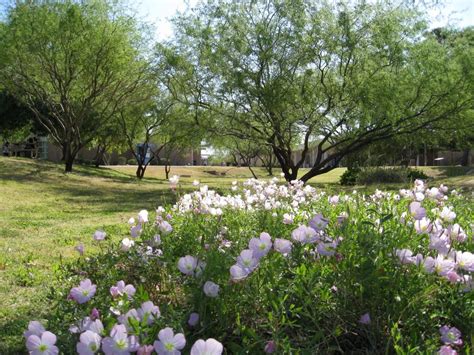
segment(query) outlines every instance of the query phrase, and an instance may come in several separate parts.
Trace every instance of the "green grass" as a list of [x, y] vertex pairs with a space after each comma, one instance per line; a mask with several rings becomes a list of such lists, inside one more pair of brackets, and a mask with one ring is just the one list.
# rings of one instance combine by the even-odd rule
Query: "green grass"
[[[42, 313], [48, 309], [43, 297], [51, 286], [54, 266], [62, 259], [70, 259], [76, 257], [74, 246], [83, 242], [87, 250], [95, 249], [91, 236], [96, 229], [103, 229], [111, 236], [117, 240], [128, 234], [127, 220], [141, 209], [153, 209], [159, 205], [173, 202], [175, 197], [164, 179], [163, 167], [152, 166], [148, 168], [145, 179], [137, 181], [134, 176], [135, 167], [96, 168], [76, 166], [73, 174], [64, 174], [62, 165], [26, 159], [0, 157], [0, 354], [17, 354], [25, 352], [22, 335], [30, 319], [41, 319]], [[244, 180], [252, 176], [248, 168], [224, 167], [172, 167], [171, 174], [181, 175], [182, 188], [191, 188], [194, 178], [218, 190], [227, 186], [234, 180]], [[426, 168], [426, 172], [438, 181], [474, 188], [474, 178], [464, 169]], [[335, 190], [341, 188], [337, 183], [344, 169], [340, 168], [315, 178], [310, 183]], [[267, 177], [263, 168], [255, 168], [259, 177]]]

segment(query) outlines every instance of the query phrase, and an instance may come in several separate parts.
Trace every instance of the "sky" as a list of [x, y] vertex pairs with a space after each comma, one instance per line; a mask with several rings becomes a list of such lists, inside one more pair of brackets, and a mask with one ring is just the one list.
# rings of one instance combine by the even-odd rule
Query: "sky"
[[[173, 31], [170, 22], [167, 20], [172, 17], [178, 11], [185, 11], [188, 5], [193, 6], [199, 1], [196, 0], [135, 0], [133, 6], [138, 13], [140, 17], [149, 22], [155, 24], [156, 28], [156, 38], [160, 40], [165, 40], [172, 36]], [[474, 26], [474, 0], [445, 0], [442, 9], [433, 9], [428, 12], [432, 28], [440, 27], [452, 24], [458, 27]]]

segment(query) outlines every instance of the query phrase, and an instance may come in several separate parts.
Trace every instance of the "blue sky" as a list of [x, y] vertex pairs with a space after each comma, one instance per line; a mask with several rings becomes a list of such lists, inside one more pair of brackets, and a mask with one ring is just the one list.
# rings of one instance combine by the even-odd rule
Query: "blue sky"
[[[132, 5], [138, 12], [140, 16], [149, 22], [153, 23], [157, 26], [156, 37], [159, 39], [168, 39], [172, 34], [172, 27], [168, 20], [178, 11], [184, 11], [188, 5], [192, 6], [199, 2], [196, 0], [137, 0], [130, 3], [137, 5]], [[474, 26], [474, 0], [446, 0], [442, 8], [430, 10], [428, 14], [431, 21], [431, 27], [439, 27], [447, 25], [449, 23], [459, 27]]]
[[[194, 6], [199, 0], [129, 0], [130, 7], [135, 9], [140, 17], [148, 22], [155, 24], [156, 28], [156, 39], [168, 39], [172, 34], [172, 27], [168, 20], [178, 11], [184, 11], [188, 6]], [[428, 12], [432, 28], [445, 26], [449, 23], [459, 27], [474, 26], [474, 0], [444, 0], [442, 8], [433, 9]], [[0, 15], [7, 4], [12, 3], [12, 0], [0, 0]]]

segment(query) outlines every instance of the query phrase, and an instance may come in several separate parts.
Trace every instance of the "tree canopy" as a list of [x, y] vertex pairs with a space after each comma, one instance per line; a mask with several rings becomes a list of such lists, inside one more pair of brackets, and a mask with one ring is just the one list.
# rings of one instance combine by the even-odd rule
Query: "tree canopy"
[[288, 180], [295, 179], [311, 148], [317, 151], [309, 172], [302, 177], [303, 181], [334, 168], [342, 158], [375, 142], [401, 135], [416, 135], [421, 129], [439, 130], [446, 126], [448, 121], [473, 106], [472, 47], [453, 47], [439, 41], [427, 32], [423, 17], [411, 6], [380, 2], [374, 4], [365, 2], [345, 3], [272, 0], [210, 1], [201, 4], [191, 12], [175, 18], [176, 36], [166, 53], [160, 52], [161, 59], [167, 64], [168, 82], [177, 99], [199, 110], [213, 112], [196, 121], [215, 133], [254, 141], [271, 148]]
[[[30, 109], [55, 142], [62, 147], [67, 171], [71, 171], [74, 159], [79, 150], [91, 142], [100, 130], [110, 122], [122, 107], [143, 100], [147, 95], [144, 87], [151, 84], [149, 67], [143, 33], [136, 21], [114, 2], [100, 1], [24, 1], [11, 8], [0, 33], [0, 42], [2, 49], [0, 61], [0, 77], [6, 88]], [[37, 108], [38, 101], [47, 109], [42, 111]]]

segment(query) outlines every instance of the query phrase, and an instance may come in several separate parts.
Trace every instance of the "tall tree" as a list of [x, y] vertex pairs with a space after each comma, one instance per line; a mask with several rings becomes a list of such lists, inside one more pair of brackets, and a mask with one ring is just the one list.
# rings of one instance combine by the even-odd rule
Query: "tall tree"
[[[445, 122], [473, 104], [473, 81], [464, 75], [472, 63], [466, 59], [473, 49], [462, 60], [443, 44], [428, 36], [424, 36], [426, 27], [420, 13], [405, 5], [394, 6], [389, 2], [353, 2], [261, 0], [225, 1], [202, 2], [194, 11], [175, 18], [176, 40], [168, 44], [169, 52], [160, 52], [161, 60], [168, 63], [169, 85], [179, 100], [195, 107], [213, 112], [215, 119], [198, 122], [216, 133], [253, 141], [271, 148], [288, 181], [293, 180], [307, 159], [311, 146], [316, 146], [317, 152], [309, 170], [301, 179], [305, 182], [314, 176], [330, 171], [348, 154], [360, 150], [373, 143], [398, 135], [414, 135], [428, 127], [433, 130], [442, 128]], [[294, 154], [297, 148], [301, 154]]]
[[200, 140], [200, 130], [195, 128], [190, 122], [189, 112], [187, 108], [177, 102], [165, 91], [161, 92], [154, 90], [155, 96], [141, 106], [137, 105], [126, 108], [118, 114], [121, 127], [121, 133], [137, 162], [137, 167], [136, 174], [137, 178], [142, 179], [149, 164], [154, 160], [160, 162], [160, 155], [163, 151], [167, 154], [185, 147], [192, 147], [199, 144]]
[[[118, 112], [125, 106], [133, 104], [132, 100], [143, 99], [135, 94], [147, 79], [149, 65], [144, 57], [146, 47], [137, 22], [116, 3], [104, 0], [92, 1], [34, 1], [18, 1], [14, 7], [10, 8], [0, 38], [1, 54], [0, 63], [0, 77], [9, 91], [27, 105], [55, 143], [62, 148], [66, 172], [72, 171], [73, 162], [79, 150], [90, 143], [101, 129], [117, 116]], [[47, 115], [36, 106], [39, 101], [46, 109]]]

